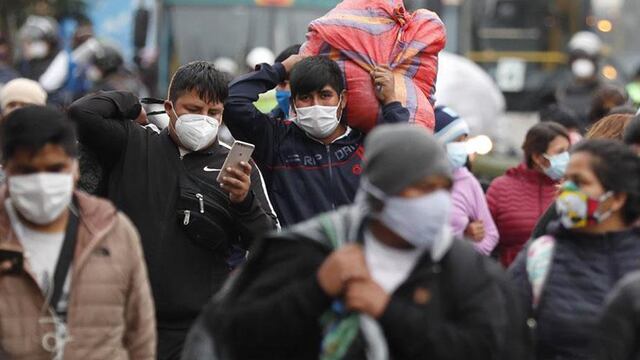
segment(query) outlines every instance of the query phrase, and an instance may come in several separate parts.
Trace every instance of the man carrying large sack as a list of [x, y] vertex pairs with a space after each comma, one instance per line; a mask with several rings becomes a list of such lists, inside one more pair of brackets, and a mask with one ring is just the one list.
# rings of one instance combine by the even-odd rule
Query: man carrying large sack
[[[231, 83], [224, 111], [230, 131], [236, 139], [255, 144], [254, 159], [264, 175], [270, 196], [283, 226], [294, 224], [353, 201], [360, 180], [364, 135], [361, 131], [349, 127], [345, 114], [348, 103], [348, 93], [344, 87], [344, 79], [339, 65], [326, 57], [317, 56], [304, 58], [297, 54], [276, 65], [262, 64], [257, 71], [240, 77]], [[391, 123], [408, 122], [410, 112], [397, 101], [393, 74], [386, 66], [374, 68], [370, 75], [377, 90], [376, 97], [383, 107], [384, 122]], [[289, 77], [293, 104], [291, 121], [280, 121], [260, 112], [253, 104], [260, 94], [274, 88]]]

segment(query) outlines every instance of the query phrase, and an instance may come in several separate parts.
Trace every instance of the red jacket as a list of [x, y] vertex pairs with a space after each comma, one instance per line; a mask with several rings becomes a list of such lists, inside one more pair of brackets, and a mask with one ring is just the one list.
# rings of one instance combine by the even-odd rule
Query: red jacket
[[542, 173], [529, 168], [523, 163], [518, 166], [510, 169], [504, 175], [497, 178], [492, 182], [487, 192], [487, 199], [490, 211], [498, 229], [500, 237], [498, 247], [501, 262], [506, 268], [513, 261], [523, 246], [528, 240], [537, 221], [554, 200], [557, 192], [557, 183]]

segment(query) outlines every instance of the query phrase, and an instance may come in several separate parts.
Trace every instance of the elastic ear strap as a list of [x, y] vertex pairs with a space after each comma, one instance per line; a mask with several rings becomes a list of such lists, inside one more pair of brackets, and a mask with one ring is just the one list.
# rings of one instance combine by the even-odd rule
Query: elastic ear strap
[[361, 189], [371, 195], [375, 198], [383, 202], [388, 198], [388, 195], [386, 194], [381, 190], [372, 184], [370, 182], [366, 177], [362, 177], [361, 179], [360, 186]]

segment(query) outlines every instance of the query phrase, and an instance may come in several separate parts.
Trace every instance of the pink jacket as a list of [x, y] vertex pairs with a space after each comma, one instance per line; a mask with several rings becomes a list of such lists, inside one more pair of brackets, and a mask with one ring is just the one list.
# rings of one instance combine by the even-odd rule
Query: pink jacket
[[485, 255], [490, 255], [498, 242], [499, 234], [488, 207], [486, 198], [479, 182], [467, 168], [463, 167], [454, 171], [454, 182], [452, 192], [452, 197], [453, 207], [450, 222], [455, 236], [464, 237], [464, 232], [470, 222], [482, 220], [485, 230], [485, 236], [483, 240], [473, 244], [477, 251]]

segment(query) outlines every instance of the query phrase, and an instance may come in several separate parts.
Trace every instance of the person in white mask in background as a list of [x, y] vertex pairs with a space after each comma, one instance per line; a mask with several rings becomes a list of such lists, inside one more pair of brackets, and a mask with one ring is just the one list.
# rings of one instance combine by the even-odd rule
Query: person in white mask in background
[[223, 105], [228, 93], [226, 77], [209, 62], [197, 61], [182, 65], [172, 77], [164, 107], [170, 119], [168, 126], [160, 134], [131, 120], [146, 116], [139, 99], [130, 92], [113, 91], [94, 94], [76, 101], [69, 109], [70, 116], [78, 125], [80, 142], [95, 153], [108, 175], [107, 196], [134, 221], [141, 235], [157, 311], [159, 359], [178, 359], [188, 329], [206, 302], [221, 286], [232, 269], [240, 262], [253, 239], [275, 228], [276, 221], [264, 192], [259, 172], [248, 163], [241, 163], [238, 168], [230, 168], [221, 183], [216, 180], [230, 148], [218, 142], [218, 130], [223, 118]]
[[[507, 312], [503, 296], [490, 260], [480, 255], [466, 242], [454, 238], [448, 225], [452, 180], [450, 167], [444, 149], [426, 129], [413, 124], [380, 125], [368, 135], [363, 166], [363, 180], [356, 203], [291, 227], [287, 232], [265, 238], [256, 244], [251, 258], [237, 275], [227, 292], [215, 298], [204, 313], [202, 324], [213, 340], [215, 348], [224, 359], [463, 359], [499, 359], [506, 338]], [[508, 341], [519, 341], [513, 335]]]
[[156, 336], [153, 301], [139, 236], [129, 219], [111, 203], [74, 189], [78, 179], [77, 144], [73, 126], [62, 112], [41, 106], [29, 106], [12, 112], [0, 127], [3, 165], [7, 173], [7, 182], [0, 190], [0, 315], [3, 327], [0, 337], [0, 347], [10, 359], [79, 359], [90, 353], [93, 358], [155, 360]]
[[[228, 98], [225, 104], [226, 123], [233, 136], [237, 139], [255, 144], [254, 160], [265, 174], [268, 189], [282, 224], [286, 226], [294, 224], [353, 201], [360, 181], [364, 134], [349, 127], [345, 109], [348, 105], [348, 93], [345, 89], [343, 74], [338, 64], [326, 57], [318, 56], [304, 58], [299, 55], [293, 55], [281, 63], [260, 65], [257, 71], [239, 77], [230, 84]], [[409, 113], [396, 98], [393, 74], [387, 66], [381, 66], [374, 69], [371, 74], [373, 83], [376, 87], [378, 100], [383, 104], [380, 123], [409, 122]], [[289, 119], [284, 121], [262, 113], [253, 105], [259, 95], [283, 83], [289, 79], [291, 113]]]
[[569, 63], [571, 75], [567, 82], [558, 88], [555, 95], [557, 101], [560, 105], [568, 108], [575, 112], [580, 126], [580, 131], [585, 132], [586, 128], [590, 125], [589, 112], [594, 95], [603, 84], [599, 76], [599, 65], [602, 49], [602, 42], [598, 35], [587, 31], [582, 31], [575, 34], [571, 39], [568, 45], [569, 49]]
[[467, 122], [463, 119], [449, 107], [440, 106], [435, 108], [435, 136], [445, 148], [453, 172], [452, 207], [450, 222], [455, 236], [467, 238], [472, 241], [476, 250], [485, 255], [490, 255], [497, 244], [499, 238], [499, 234], [490, 212], [483, 190], [479, 182], [467, 167], [470, 163], [467, 140], [470, 130]]

